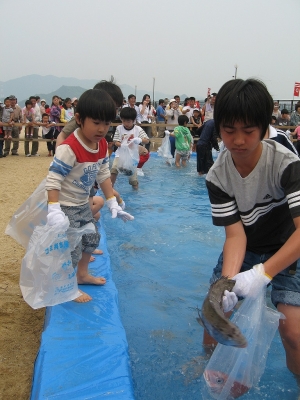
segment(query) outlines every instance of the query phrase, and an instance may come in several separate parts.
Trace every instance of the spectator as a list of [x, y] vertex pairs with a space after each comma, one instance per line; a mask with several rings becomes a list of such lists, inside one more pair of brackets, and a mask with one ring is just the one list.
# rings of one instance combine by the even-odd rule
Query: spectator
[[[61, 111], [60, 104], [60, 98], [56, 95], [55, 94], [52, 98], [52, 102], [50, 112], [50, 120], [51, 122], [55, 122], [56, 124], [60, 124], [61, 121], [60, 120]], [[56, 125], [53, 137], [54, 140], [55, 138], [55, 141], [53, 141], [52, 146], [53, 155], [55, 154], [56, 144], [56, 140], [61, 130], [61, 127]]]
[[139, 107], [135, 104], [136, 102], [136, 96], [134, 94], [130, 94], [128, 97], [128, 103], [124, 104], [123, 103], [123, 107], [130, 107], [135, 109], [137, 113], [137, 117], [135, 123], [138, 122], [139, 124], [141, 120]]
[[292, 126], [296, 126], [300, 125], [300, 104], [296, 104], [296, 108], [295, 111], [292, 112], [290, 120], [290, 125]]
[[[163, 124], [165, 124], [165, 110], [163, 106], [164, 105], [164, 101], [165, 100], [161, 99], [159, 100], [159, 104], [156, 110], [156, 116], [158, 125]], [[158, 136], [159, 138], [163, 138], [164, 136], [165, 127], [164, 125], [162, 126], [158, 126]]]
[[30, 153], [29, 147], [29, 143], [28, 139], [34, 138], [33, 137], [33, 125], [35, 121], [35, 115], [31, 100], [27, 100], [25, 103], [25, 107], [22, 109], [22, 113], [23, 123], [28, 125], [25, 128], [25, 138], [24, 147], [25, 155], [26, 157], [30, 157], [33, 153], [33, 143], [32, 146], [32, 152]]
[[[14, 95], [10, 95], [12, 96], [9, 96], [11, 108], [13, 109], [13, 119], [14, 123], [22, 123], [23, 121], [22, 114], [22, 110], [17, 103], [17, 99]], [[13, 155], [17, 155], [18, 157], [19, 140], [18, 140], [11, 142], [11, 140], [7, 140], [6, 142], [5, 140], [5, 145], [4, 152], [5, 156], [9, 155], [11, 144], [12, 142], [12, 147], [11, 154]], [[22, 127], [20, 126], [14, 126], [13, 125], [11, 134], [13, 139], [19, 139], [19, 137]]]
[[213, 93], [209, 96], [208, 96], [207, 100], [202, 108], [202, 114], [204, 117], [203, 122], [213, 119], [214, 107], [217, 94], [218, 93]]
[[288, 126], [290, 122], [290, 117], [289, 113], [287, 109], [283, 109], [281, 112], [281, 116], [278, 118], [277, 119], [277, 125], [284, 126]]
[[[39, 124], [41, 120], [40, 108], [37, 102], [37, 99], [39, 99], [39, 96], [30, 96], [29, 100], [31, 101], [33, 110], [34, 112], [34, 117], [33, 136], [32, 147], [31, 156], [39, 156], [38, 151], [39, 145], [38, 138], [39, 128]], [[28, 141], [27, 144], [29, 145]]]
[[274, 101], [273, 112], [272, 111], [272, 116], [275, 116], [278, 121], [279, 117], [281, 117], [281, 113], [279, 109], [279, 103], [278, 101]]
[[40, 106], [40, 112], [41, 116], [46, 112], [45, 109], [46, 102], [45, 99], [42, 99], [40, 103], [41, 103]]
[[74, 110], [74, 116], [76, 112], [77, 102], [78, 104], [78, 99], [75, 97], [74, 96], [71, 100], [72, 105]]
[[195, 97], [190, 97], [189, 100], [188, 104], [182, 108], [182, 114], [186, 115], [189, 119], [189, 123], [191, 122], [191, 118], [193, 114], [193, 110], [196, 108], [195, 105], [195, 101], [196, 101]]
[[67, 97], [63, 102], [63, 106], [61, 110], [60, 118], [60, 122], [65, 123], [69, 122], [74, 116], [74, 108], [73, 110], [71, 98], [69, 98]]
[[[142, 124], [151, 124], [154, 119], [154, 109], [152, 105], [151, 104], [151, 100], [149, 95], [145, 94], [142, 99], [142, 103], [139, 106], [140, 121], [138, 121]], [[153, 137], [152, 136], [152, 127], [150, 126], [148, 127], [143, 127], [143, 129], [146, 133], [149, 138]]]
[[2, 111], [2, 122], [6, 124], [9, 124], [9, 126], [3, 126], [2, 128], [4, 132], [4, 139], [8, 139], [10, 140], [12, 139], [12, 135], [13, 115], [13, 110], [11, 107], [11, 103], [9, 97], [6, 97], [4, 101], [4, 104], [1, 103]]
[[208, 120], [201, 128], [197, 130], [202, 132], [198, 134], [200, 137], [197, 143], [196, 149], [197, 153], [197, 170], [199, 177], [207, 173], [214, 163], [212, 156], [212, 146], [219, 152], [219, 147], [217, 138], [217, 134], [215, 128], [214, 120]]

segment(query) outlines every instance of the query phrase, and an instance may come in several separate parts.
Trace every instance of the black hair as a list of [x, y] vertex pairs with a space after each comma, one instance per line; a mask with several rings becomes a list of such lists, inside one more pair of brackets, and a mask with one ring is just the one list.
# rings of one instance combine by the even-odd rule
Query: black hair
[[128, 100], [134, 97], [136, 100], [136, 96], [134, 94], [130, 94], [128, 97]]
[[188, 104], [189, 98], [187, 98], [189, 97], [185, 98], [184, 102], [184, 106], [186, 106]]
[[47, 109], [45, 108], [49, 108], [49, 105], [47, 104], [45, 104], [44, 108]]
[[164, 101], [163, 99], [159, 99], [159, 105], [165, 102]]
[[115, 103], [110, 95], [105, 90], [93, 89], [89, 89], [82, 94], [79, 99], [76, 109], [76, 113], [79, 114], [80, 123], [84, 123], [86, 118], [91, 118], [94, 120], [98, 120], [108, 122], [110, 122], [116, 118], [116, 107]]
[[274, 123], [278, 122], [277, 121], [277, 119], [273, 114], [271, 118]]
[[52, 101], [51, 106], [53, 106], [54, 105], [53, 100], [56, 98], [60, 99], [61, 98], [57, 95], [53, 95], [52, 97]]
[[6, 100], [10, 100], [9, 97], [6, 97], [4, 100], [5, 103]]
[[67, 109], [66, 103], [72, 100], [71, 99], [71, 98], [68, 97], [64, 99], [66, 100], [63, 101], [63, 108], [66, 109]]
[[227, 82], [223, 85], [217, 95], [214, 110], [214, 117], [216, 132], [220, 135], [220, 125], [223, 124], [233, 125], [236, 121], [259, 127], [261, 130], [261, 140], [262, 140], [271, 121], [271, 117], [273, 109], [273, 100], [266, 87], [263, 82], [255, 79], [249, 79], [245, 80], [239, 79], [235, 79]]
[[123, 104], [123, 99], [124, 97], [120, 87], [111, 81], [102, 80], [96, 84], [93, 89], [99, 89], [107, 92], [111, 97], [115, 103], [115, 107], [121, 107]]
[[120, 118], [122, 119], [126, 119], [134, 121], [136, 119], [137, 115], [137, 113], [135, 109], [130, 107], [123, 107], [120, 113]]
[[185, 115], [180, 115], [178, 118], [178, 123], [180, 126], [184, 126], [184, 124], [189, 122], [189, 118]]
[[45, 115], [46, 116], [49, 118], [49, 114], [45, 113], [43, 113], [42, 115], [42, 119]]
[[180, 98], [180, 96], [178, 95], [176, 95], [172, 98], [177, 99], [175, 98]]
[[[145, 97], [149, 97], [149, 99], [152, 99], [151, 98], [149, 94], [144, 94], [143, 99], [142, 97], [142, 102], [141, 103], [143, 103], [143, 101], [147, 98]], [[150, 109], [151, 107], [151, 100], [149, 102], [147, 107]]]
[[217, 96], [217, 92], [216, 94], [215, 92], [211, 94], [211, 97], [213, 97]]
[[33, 99], [37, 100], [36, 96], [31, 96], [30, 95], [29, 100]]
[[195, 97], [194, 98], [193, 96], [188, 99], [190, 100], [194, 100], [195, 101], [196, 100]]
[[31, 100], [26, 100], [25, 103], [25, 108], [28, 104], [32, 105], [32, 104]]
[[283, 110], [282, 108], [281, 114], [289, 114], [289, 111], [288, 110], [284, 108]]

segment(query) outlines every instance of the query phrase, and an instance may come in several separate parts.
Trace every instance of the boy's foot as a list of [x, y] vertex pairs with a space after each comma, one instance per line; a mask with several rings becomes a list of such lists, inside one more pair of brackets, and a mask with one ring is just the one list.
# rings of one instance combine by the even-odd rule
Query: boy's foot
[[95, 257], [91, 256], [90, 257], [89, 262], [91, 262], [95, 261]]
[[176, 163], [175, 164], [177, 168], [180, 168], [180, 164]]
[[78, 291], [82, 294], [80, 296], [73, 300], [74, 301], [80, 303], [85, 303], [90, 301], [91, 299], [92, 301], [92, 297], [87, 294], [88, 293], [83, 292], [80, 290]]
[[92, 253], [92, 254], [99, 255], [103, 255], [103, 251], [99, 249], [95, 249]]
[[87, 274], [86, 275], [79, 277], [77, 274], [77, 280], [78, 284], [88, 284], [99, 285], [103, 285], [106, 283], [106, 279], [103, 277], [95, 277], [91, 275]]
[[138, 184], [136, 185], [132, 185], [132, 187], [134, 190], [138, 190]]

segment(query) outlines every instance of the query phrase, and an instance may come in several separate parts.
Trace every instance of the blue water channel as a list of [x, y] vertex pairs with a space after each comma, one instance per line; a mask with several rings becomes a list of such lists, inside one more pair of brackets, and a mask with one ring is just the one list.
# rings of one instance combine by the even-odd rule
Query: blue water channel
[[[102, 221], [107, 235], [108, 250], [110, 254], [113, 278], [119, 292], [119, 307], [128, 342], [135, 396], [136, 400], [185, 400], [204, 399], [201, 390], [201, 377], [206, 360], [202, 345], [203, 328], [196, 322], [197, 313], [196, 306], [200, 307], [208, 290], [211, 272], [222, 249], [224, 238], [224, 228], [212, 226], [211, 212], [204, 178], [198, 176], [196, 170], [196, 158], [192, 157], [187, 168], [178, 169], [168, 166], [155, 152], [143, 168], [145, 176], [139, 178], [139, 191], [133, 191], [126, 176], [119, 175], [115, 187], [121, 194], [126, 203], [126, 209], [135, 216], [135, 220], [125, 224], [121, 221], [112, 221], [108, 212], [104, 209]], [[250, 400], [261, 399], [289, 399], [293, 400], [297, 398], [297, 387], [294, 378], [285, 365], [285, 356], [278, 332], [269, 351], [266, 370], [258, 385], [241, 398]]]

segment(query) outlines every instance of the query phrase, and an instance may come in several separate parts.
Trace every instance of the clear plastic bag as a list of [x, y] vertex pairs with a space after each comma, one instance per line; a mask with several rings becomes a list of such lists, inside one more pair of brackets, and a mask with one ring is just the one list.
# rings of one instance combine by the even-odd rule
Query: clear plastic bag
[[9, 235], [13, 238], [20, 244], [24, 247], [27, 248], [29, 241], [35, 227], [39, 225], [45, 225], [47, 220], [47, 201], [45, 187], [46, 179], [44, 179], [37, 188], [32, 194], [17, 210], [14, 214], [6, 227], [5, 234]]
[[162, 141], [161, 146], [160, 146], [157, 151], [159, 157], [160, 156], [166, 159], [166, 160], [171, 166], [174, 162], [174, 158], [172, 157], [171, 150], [171, 146], [169, 138], [169, 135], [165, 135], [165, 136]]
[[118, 171], [128, 176], [133, 175], [136, 170], [139, 160], [139, 145], [129, 141], [129, 139], [133, 139], [132, 138], [131, 136], [127, 137], [127, 135], [122, 141], [121, 146], [119, 150]]
[[280, 318], [285, 318], [282, 314], [266, 306], [266, 289], [262, 281], [256, 281], [251, 290], [251, 294], [243, 302], [232, 318], [232, 322], [238, 326], [247, 340], [248, 344], [246, 348], [237, 348], [218, 344], [214, 352], [205, 369], [202, 380], [202, 399], [217, 399], [221, 400], [234, 399], [240, 397], [258, 383], [264, 371], [268, 352], [270, 346], [278, 326]]
[[80, 295], [78, 288], [76, 274], [72, 265], [71, 254], [81, 239], [82, 235], [96, 231], [94, 225], [90, 223], [78, 229], [69, 228], [69, 221], [66, 216], [63, 223], [52, 226], [47, 225], [35, 227], [29, 242], [26, 254], [22, 261], [20, 279], [20, 287], [25, 301], [34, 309], [54, 305], [73, 300]]

